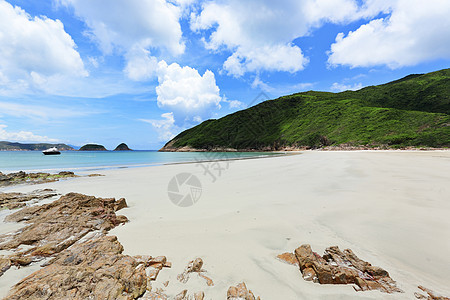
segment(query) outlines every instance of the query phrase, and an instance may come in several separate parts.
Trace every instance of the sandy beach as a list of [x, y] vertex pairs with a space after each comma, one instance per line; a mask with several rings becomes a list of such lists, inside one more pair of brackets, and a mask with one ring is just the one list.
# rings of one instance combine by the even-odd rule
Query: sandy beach
[[[125, 254], [165, 255], [173, 264], [172, 268], [162, 270], [154, 286], [163, 287], [163, 282], [170, 281], [165, 293], [172, 297], [185, 288], [192, 292], [203, 290], [207, 299], [224, 299], [229, 286], [244, 281], [252, 292], [264, 299], [413, 299], [418, 285], [422, 285], [446, 296], [450, 294], [450, 151], [306, 151], [291, 156], [220, 162], [220, 173], [212, 163], [169, 165], [101, 171], [102, 177], [82, 177], [47, 184], [14, 186], [3, 191], [28, 192], [39, 188], [51, 188], [62, 194], [75, 192], [102, 197], [126, 198], [129, 207], [120, 211], [131, 221], [110, 231], [109, 235], [116, 235], [123, 246]], [[302, 244], [309, 244], [317, 253], [322, 253], [326, 247], [337, 245], [342, 249], [351, 248], [360, 258], [385, 269], [405, 293], [385, 294], [378, 291], [357, 292], [349, 285], [321, 285], [303, 280], [298, 268], [279, 261], [276, 256], [284, 252], [291, 252]], [[191, 173], [200, 180], [202, 188], [198, 202], [189, 207], [180, 207], [173, 204], [168, 197], [168, 183], [179, 173]], [[188, 262], [197, 257], [202, 257], [207, 275], [214, 280], [215, 285], [209, 288], [202, 279], [193, 276], [186, 285], [176, 280]], [[0, 278], [0, 296], [4, 296], [19, 277], [17, 270], [11, 269]], [[20, 278], [35, 271], [38, 265], [20, 269]], [[2, 224], [2, 233], [7, 226]]]

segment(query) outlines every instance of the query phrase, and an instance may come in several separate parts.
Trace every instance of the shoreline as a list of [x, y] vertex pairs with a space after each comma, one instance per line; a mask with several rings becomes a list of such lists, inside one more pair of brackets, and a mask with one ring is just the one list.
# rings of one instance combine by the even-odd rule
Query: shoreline
[[[447, 185], [450, 151], [367, 151], [356, 151], [303, 151], [301, 155], [281, 155], [269, 160], [261, 159], [246, 159], [233, 161], [214, 181], [192, 163], [163, 165], [144, 168], [113, 169], [102, 172], [106, 176], [91, 178], [82, 177], [64, 181], [31, 186], [14, 186], [10, 190], [28, 192], [38, 188], [52, 188], [63, 194], [73, 191], [98, 197], [124, 197], [130, 206], [121, 211], [131, 222], [111, 230], [110, 234], [116, 236], [125, 249], [124, 254], [135, 255], [139, 254], [164, 255], [173, 263], [173, 270], [162, 270], [154, 287], [164, 288], [169, 295], [175, 295], [184, 287], [190, 291], [205, 290], [206, 299], [223, 299], [228, 287], [243, 281], [261, 299], [355, 299], [379, 299], [387, 296], [378, 291], [356, 292], [348, 285], [320, 285], [304, 281], [299, 274], [298, 269], [278, 261], [275, 256], [307, 243], [320, 254], [329, 245], [337, 245], [342, 249], [351, 248], [359, 257], [387, 270], [405, 293], [388, 295], [392, 299], [411, 299], [419, 284], [448, 296], [450, 291], [445, 284], [450, 278], [441, 268], [450, 263], [446, 254], [450, 249], [448, 236], [450, 204], [445, 197], [450, 191]], [[185, 172], [198, 176], [202, 185], [202, 196], [195, 205], [185, 208], [174, 205], [167, 196], [168, 183], [175, 175]], [[196, 257], [202, 257], [207, 274], [215, 281], [215, 287], [206, 287], [203, 281], [193, 279], [187, 285], [177, 282], [176, 275], [182, 272], [187, 263]], [[13, 281], [0, 277], [0, 289], [4, 290]], [[171, 281], [167, 288], [161, 284], [167, 280]]]

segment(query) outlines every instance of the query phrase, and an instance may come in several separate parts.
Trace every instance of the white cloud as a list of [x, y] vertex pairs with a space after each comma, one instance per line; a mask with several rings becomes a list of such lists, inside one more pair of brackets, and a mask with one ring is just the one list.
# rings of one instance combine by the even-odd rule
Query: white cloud
[[31, 132], [27, 131], [11, 132], [6, 131], [7, 125], [1, 124], [0, 125], [0, 140], [6, 141], [17, 142], [58, 142], [58, 140], [56, 139], [49, 138], [45, 136], [36, 135]]
[[391, 13], [388, 17], [376, 19], [345, 35], [341, 33], [337, 35], [336, 42], [332, 45], [328, 62], [332, 65], [347, 65], [353, 67], [366, 67], [380, 65], [386, 65], [391, 68], [395, 68], [414, 65], [422, 62], [441, 58], [450, 59], [450, 0], [434, 0], [430, 1], [416, 0], [404, 0], [388, 1], [389, 5], [379, 6], [383, 1], [372, 1], [368, 4], [373, 5], [372, 9], [390, 9]]
[[148, 123], [152, 125], [158, 133], [160, 141], [167, 141], [175, 137], [176, 133], [180, 131], [180, 127], [179, 129], [175, 124], [175, 120], [172, 112], [170, 113], [165, 113], [160, 116], [164, 119], [157, 120], [153, 119], [139, 119], [140, 121]]
[[244, 103], [240, 101], [236, 100], [225, 100], [227, 101], [223, 101], [228, 103], [230, 109], [242, 109], [247, 108], [247, 105]]
[[205, 2], [200, 13], [191, 15], [191, 29], [195, 31], [206, 35], [205, 44], [206, 48], [216, 51], [227, 50], [233, 53], [226, 61], [223, 67], [230, 75], [241, 76], [247, 72], [256, 72], [261, 70], [295, 72], [302, 70], [308, 62], [300, 48], [292, 43], [296, 38], [308, 35], [312, 28], [321, 26], [324, 22], [340, 23], [347, 22], [373, 14], [366, 7], [360, 8], [355, 0], [285, 0], [281, 1], [265, 0], [232, 0], [225, 2]]
[[14, 7], [4, 0], [0, 0], [0, 93], [5, 94], [9, 92], [24, 92], [32, 90], [43, 90], [46, 82], [55, 78], [84, 77], [88, 75], [82, 60], [70, 35], [65, 32], [64, 27], [61, 21], [49, 19], [44, 16], [33, 18], [18, 6]]
[[93, 110], [86, 111], [78, 109], [73, 109], [73, 107], [66, 109], [51, 107], [36, 105], [28, 105], [9, 102], [0, 101], [0, 116], [7, 115], [15, 117], [24, 118], [29, 118], [39, 120], [51, 120], [68, 118], [73, 117], [78, 117], [99, 113], [101, 112]]
[[160, 61], [158, 69], [158, 80], [159, 84], [156, 88], [157, 98], [157, 102], [159, 107], [173, 111], [176, 123], [181, 124], [195, 122], [194, 116], [204, 119], [209, 116], [212, 110], [220, 108], [220, 104], [221, 98], [219, 94], [220, 90], [216, 84], [214, 73], [208, 70], [202, 75], [195, 69], [187, 66], [183, 67], [175, 63], [168, 65], [165, 61]]
[[[114, 1], [102, 0], [93, 1], [89, 0], [53, 0], [58, 3], [73, 8], [76, 15], [87, 24], [89, 29], [86, 33], [98, 44], [103, 53], [108, 55], [115, 53], [124, 54], [128, 64], [125, 69], [126, 74], [133, 80], [141, 80], [151, 77], [152, 68], [156, 66], [153, 62], [154, 58], [149, 57], [150, 51], [156, 49], [172, 55], [178, 55], [184, 52], [185, 46], [182, 40], [182, 32], [179, 20], [182, 16], [183, 8], [190, 5], [190, 1], [142, 0], [118, 0]], [[140, 67], [139, 63], [144, 63]]]
[[336, 83], [333, 83], [330, 89], [331, 91], [336, 92], [340, 92], [350, 90], [354, 91], [363, 88], [363, 87], [362, 83], [352, 84], [354, 85], [349, 84], [345, 84], [334, 82]]

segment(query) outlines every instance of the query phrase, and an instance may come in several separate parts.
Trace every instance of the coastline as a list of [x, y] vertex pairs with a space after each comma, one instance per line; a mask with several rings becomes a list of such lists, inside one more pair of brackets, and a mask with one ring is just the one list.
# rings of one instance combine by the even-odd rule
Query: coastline
[[[139, 168], [105, 170], [100, 173], [106, 176], [90, 178], [83, 177], [64, 181], [31, 186], [16, 186], [9, 190], [29, 192], [38, 188], [52, 188], [63, 194], [74, 191], [99, 197], [125, 197], [130, 206], [121, 211], [131, 222], [111, 230], [110, 235], [116, 235], [124, 247], [126, 254], [134, 255], [144, 253], [166, 256], [173, 264], [173, 270], [162, 270], [156, 286], [169, 279], [168, 293], [173, 296], [183, 288], [205, 290], [206, 298], [223, 299], [228, 287], [244, 280], [250, 289], [263, 299], [334, 299], [379, 299], [387, 296], [378, 291], [356, 292], [349, 286], [326, 286], [304, 281], [296, 269], [277, 260], [276, 255], [293, 249], [306, 242], [319, 252], [331, 245], [353, 249], [358, 256], [386, 269], [406, 293], [389, 295], [390, 299], [411, 299], [419, 284], [449, 296], [450, 291], [446, 284], [450, 279], [447, 270], [437, 271], [450, 263], [446, 253], [450, 252], [449, 221], [450, 204], [446, 198], [450, 193], [448, 171], [450, 167], [450, 151], [436, 151], [362, 150], [357, 151], [305, 151], [300, 155], [275, 156], [270, 159], [247, 159], [230, 161], [228, 166], [214, 182], [203, 170], [190, 162]], [[202, 182], [202, 196], [195, 205], [185, 208], [175, 206], [167, 197], [167, 187], [172, 177], [183, 172], [195, 174]], [[194, 257], [202, 257], [209, 274], [217, 284], [213, 287], [204, 287], [204, 282], [193, 280], [186, 286], [174, 279]], [[2, 293], [14, 283], [7, 275], [16, 271], [12, 269], [0, 278], [0, 289]], [[202, 161], [206, 167], [211, 161]]]

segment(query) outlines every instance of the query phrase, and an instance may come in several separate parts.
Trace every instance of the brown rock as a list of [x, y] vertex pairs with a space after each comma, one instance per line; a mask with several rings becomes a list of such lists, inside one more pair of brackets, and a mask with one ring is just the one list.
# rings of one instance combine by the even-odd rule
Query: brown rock
[[[33, 206], [24, 208], [6, 217], [5, 221], [25, 222], [29, 225], [11, 234], [0, 236], [1, 243], [0, 250], [7, 250], [16, 249], [21, 245], [34, 246], [25, 252], [21, 253], [22, 257], [10, 257], [14, 264], [23, 265], [38, 260], [42, 257], [53, 256], [74, 244], [88, 233], [94, 231], [106, 231], [111, 229], [118, 225], [127, 221], [126, 216], [115, 216], [115, 210], [116, 202], [114, 198], [98, 198], [75, 193], [70, 193], [51, 203], [38, 206]], [[47, 191], [41, 197], [47, 197], [47, 195], [55, 195], [53, 191]], [[32, 194], [25, 197], [36, 197], [36, 194]]]
[[184, 290], [175, 296], [175, 300], [187, 300], [187, 291], [186, 289]]
[[205, 295], [203, 291], [199, 291], [199, 292], [194, 293], [194, 300], [204, 300]]
[[145, 269], [137, 260], [130, 256], [122, 255], [123, 248], [115, 236], [102, 236], [102, 237], [76, 244], [60, 253], [45, 267], [27, 277], [14, 286], [7, 297], [9, 299], [40, 298], [51, 299], [85, 299], [89, 298], [100, 299], [134, 299], [145, 293], [147, 283]]
[[293, 253], [285, 253], [278, 255], [277, 258], [284, 262], [293, 265], [297, 265], [297, 267], [299, 263], [296, 257]]
[[[312, 251], [311, 246], [306, 244], [299, 247], [295, 250], [295, 256], [298, 262], [299, 267], [305, 280], [310, 280], [324, 284], [356, 284], [355, 290], [359, 291], [374, 290], [379, 290], [386, 293], [403, 292], [396, 285], [395, 281], [390, 278], [388, 272], [381, 268], [373, 266], [369, 263], [360, 259], [349, 249], [344, 250], [342, 253], [337, 246], [327, 248], [323, 257]], [[277, 257], [283, 256], [284, 260], [291, 259], [288, 255], [283, 254]]]
[[0, 257], [0, 276], [4, 274], [12, 265], [12, 263], [10, 259], [8, 258]]
[[72, 172], [63, 171], [57, 174], [44, 173], [40, 172], [36, 173], [26, 173], [21, 171], [16, 173], [4, 174], [0, 174], [0, 187], [8, 186], [12, 185], [25, 183], [30, 184], [35, 184], [51, 182], [56, 181], [60, 179], [74, 177], [78, 177]]
[[236, 286], [232, 286], [228, 289], [227, 294], [227, 300], [260, 300], [260, 297], [255, 298], [254, 293], [253, 295], [252, 291], [248, 290], [244, 282], [243, 282], [241, 283], [240, 283]]
[[450, 300], [450, 298], [439, 295], [433, 291], [422, 286], [418, 286], [418, 288], [427, 294], [426, 296], [416, 292], [414, 294], [417, 299], [437, 300]]
[[116, 212], [121, 209], [124, 208], [128, 207], [127, 206], [126, 200], [123, 198], [121, 198], [115, 203], [114, 210]]
[[19, 193], [0, 193], [0, 208], [14, 209], [26, 206], [26, 202], [33, 201], [38, 201], [56, 196], [58, 194], [53, 191], [55, 190], [48, 189], [36, 190], [32, 192], [27, 194]]
[[194, 272], [198, 273], [200, 272], [203, 265], [203, 260], [200, 258], [196, 258], [196, 259], [189, 262], [183, 273], [179, 274], [177, 277], [177, 278], [180, 282], [185, 283], [189, 280], [189, 275]]
[[204, 279], [205, 279], [208, 286], [214, 286], [214, 283], [212, 279], [203, 274], [199, 272], [198, 275]]

